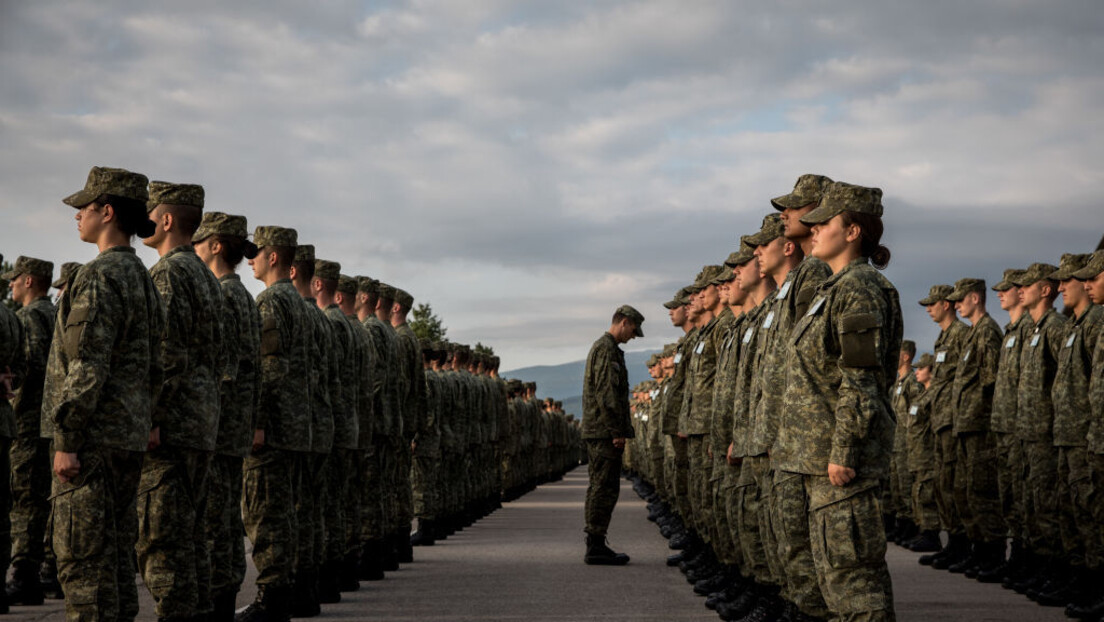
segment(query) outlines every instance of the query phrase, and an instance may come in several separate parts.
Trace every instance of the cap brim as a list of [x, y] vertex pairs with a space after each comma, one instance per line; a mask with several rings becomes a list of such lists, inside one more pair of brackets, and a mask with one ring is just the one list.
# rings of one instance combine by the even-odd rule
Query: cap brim
[[830, 207], [822, 204], [799, 219], [804, 224], [810, 226], [822, 224], [830, 220], [841, 212]]
[[64, 286], [67, 280], [60, 278], [51, 283], [51, 287], [58, 289]]
[[953, 293], [949, 295], [944, 299], [952, 303], [961, 301], [965, 298], [965, 294]]
[[795, 209], [804, 207], [814, 202], [793, 193], [787, 194], [770, 200], [773, 207], [778, 211], [782, 211], [786, 209]]
[[91, 203], [96, 199], [98, 195], [96, 195], [86, 189], [83, 189], [66, 197], [62, 201], [63, 203], [75, 208], [79, 209]]
[[1008, 281], [1002, 280], [990, 288], [994, 291], [1001, 292], [1006, 291], [1010, 289], [1015, 286]]
[[634, 329], [634, 335], [641, 338], [644, 337], [644, 332], [643, 334], [642, 327], [638, 324], [637, 324]]
[[1065, 270], [1059, 269], [1048, 276], [1049, 280], [1061, 281], [1065, 281], [1074, 278], [1075, 270]]
[[1090, 265], [1083, 268], [1071, 274], [1071, 277], [1080, 280], [1088, 280], [1094, 278], [1101, 273], [1104, 269], [1099, 269]]
[[760, 231], [747, 237], [746, 243], [752, 246], [758, 247], [767, 244], [777, 238], [772, 238]]
[[934, 304], [939, 301], [930, 297], [925, 297], [918, 302], [922, 306], [928, 306]]
[[662, 305], [667, 309], [671, 310], [682, 306], [682, 304], [675, 300], [666, 302]]
[[14, 270], [10, 270], [0, 275], [0, 279], [8, 281], [12, 281], [19, 276], [19, 272]]

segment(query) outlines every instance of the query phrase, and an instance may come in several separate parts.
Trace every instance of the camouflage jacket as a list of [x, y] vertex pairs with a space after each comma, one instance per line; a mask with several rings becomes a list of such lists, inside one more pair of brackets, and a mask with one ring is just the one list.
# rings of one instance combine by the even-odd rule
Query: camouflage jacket
[[425, 388], [424, 424], [415, 439], [415, 456], [440, 456], [440, 412], [446, 404], [443, 400], [445, 394], [443, 390], [443, 382], [438, 372], [423, 369]]
[[39, 437], [41, 433], [43, 391], [56, 314], [56, 309], [47, 296], [37, 298], [15, 312], [22, 325], [24, 341], [23, 357], [25, 368], [21, 382], [11, 403], [15, 416], [16, 433], [21, 437]]
[[755, 423], [752, 419], [753, 390], [757, 383], [759, 364], [762, 359], [759, 355], [760, 333], [762, 326], [762, 319], [770, 310], [772, 306], [773, 296], [769, 296], [753, 309], [745, 314], [741, 333], [738, 338], [737, 369], [737, 385], [735, 393], [732, 436], [734, 457], [745, 457], [765, 454], [770, 447], [764, 444], [758, 445], [751, 443], [752, 430]]
[[256, 300], [262, 321], [261, 342], [262, 378], [256, 423], [257, 429], [265, 430], [265, 443], [273, 447], [290, 451], [307, 452], [311, 450], [311, 416], [310, 367], [313, 363], [309, 341], [313, 336], [312, 324], [305, 303], [289, 279], [280, 279], [260, 293]]
[[990, 427], [991, 431], [1002, 433], [1014, 433], [1016, 429], [1019, 375], [1020, 377], [1020, 360], [1023, 344], [1034, 330], [1034, 323], [1029, 314], [1023, 313], [1017, 321], [1006, 325], [1004, 338], [1001, 347], [997, 379], [994, 390], [993, 404]]
[[162, 386], [161, 337], [165, 322], [160, 297], [149, 274], [132, 247], [108, 248], [81, 268], [69, 283], [58, 312], [44, 390], [44, 426], [53, 437], [56, 451], [75, 453], [90, 445], [145, 452], [151, 429], [151, 412]]
[[896, 430], [894, 438], [894, 453], [908, 451], [908, 429], [913, 419], [910, 415], [909, 411], [913, 402], [923, 390], [922, 386], [916, 379], [914, 371], [903, 377], [899, 376], [894, 386], [892, 396], [893, 411], [896, 419]]
[[918, 383], [918, 392], [910, 402], [906, 415], [908, 419], [907, 434], [908, 468], [910, 472], [923, 474], [919, 479], [927, 479], [935, 476], [936, 471], [935, 442], [935, 436], [931, 424], [932, 393]]
[[219, 279], [223, 300], [221, 324], [225, 350], [228, 358], [220, 387], [220, 408], [216, 451], [224, 455], [244, 457], [251, 450], [260, 390], [260, 342], [261, 320], [257, 305], [236, 274], [229, 274]]
[[422, 353], [418, 339], [409, 324], [405, 323], [395, 329], [401, 355], [399, 372], [405, 379], [403, 384], [405, 392], [402, 402], [403, 408], [402, 412], [404, 436], [407, 440], [413, 440], [423, 432], [425, 424], [426, 392], [425, 376]]
[[634, 434], [629, 409], [629, 386], [624, 354], [611, 334], [606, 332], [593, 344], [588, 356], [584, 375], [582, 437], [588, 439], [631, 438]]
[[689, 364], [687, 368], [682, 407], [680, 413], [679, 431], [688, 435], [708, 435], [712, 411], [712, 397], [716, 368], [717, 346], [714, 339], [714, 334], [719, 318], [715, 317], [699, 329], [694, 349], [689, 353]]
[[1068, 318], [1049, 308], [1036, 324], [1034, 330], [1022, 347], [1018, 396], [1017, 434], [1020, 440], [1053, 443], [1054, 410], [1051, 395], [1068, 323]]
[[829, 463], [854, 468], [862, 479], [880, 479], [888, 475], [895, 424], [889, 394], [895, 376], [904, 328], [897, 290], [862, 257], [844, 267], [817, 288], [817, 294], [788, 339], [786, 385], [777, 440], [771, 460], [777, 469], [813, 475], [825, 475]]
[[373, 410], [374, 414], [372, 430], [373, 435], [380, 438], [401, 435], [401, 422], [397, 417], [395, 398], [396, 353], [397, 345], [393, 329], [371, 314], [361, 321], [363, 325], [369, 332], [374, 350], [372, 370], [370, 376], [373, 381]]
[[710, 431], [714, 459], [723, 458], [732, 440], [732, 432], [738, 362], [739, 338], [746, 314], [741, 313], [738, 318], [728, 307], [721, 316], [716, 331], [717, 357]]
[[357, 328], [336, 304], [331, 304], [324, 311], [325, 317], [329, 321], [337, 363], [336, 372], [331, 380], [330, 398], [333, 415], [333, 447], [345, 449], [354, 449], [358, 448], [359, 426], [357, 407], [361, 381], [364, 376], [362, 356], [362, 336], [356, 332]]
[[1087, 446], [1087, 437], [1092, 410], [1089, 397], [1090, 374], [1093, 366], [1093, 356], [1104, 322], [1104, 308], [1092, 304], [1085, 312], [1068, 323], [1067, 333], [1062, 343], [1052, 394], [1054, 409], [1053, 442], [1058, 446]]
[[366, 327], [354, 316], [346, 316], [346, 321], [350, 328], [350, 334], [354, 341], [358, 366], [354, 411], [357, 419], [356, 430], [356, 448], [364, 450], [371, 448], [373, 428], [375, 417], [374, 380], [373, 372], [375, 351], [371, 335]]
[[308, 358], [308, 386], [310, 397], [309, 410], [310, 414], [311, 436], [310, 452], [315, 453], [329, 453], [333, 447], [334, 424], [331, 396], [331, 373], [336, 373], [337, 355], [333, 342], [332, 330], [329, 322], [313, 297], [302, 298], [309, 327]]
[[956, 318], [947, 328], [942, 330], [934, 345], [935, 361], [932, 371], [932, 381], [927, 391], [931, 392], [932, 412], [931, 418], [933, 432], [937, 433], [953, 426], [955, 407], [953, 393], [954, 377], [964, 349], [964, 344], [969, 328], [965, 323]]
[[1002, 342], [1002, 333], [996, 321], [987, 314], [976, 324], [970, 327], [963, 339], [961, 353], [952, 385], [952, 401], [954, 405], [953, 430], [954, 435], [989, 431], [994, 388], [999, 370], [1000, 347]]
[[[21, 385], [26, 372], [25, 343], [26, 339], [23, 327], [17, 315], [5, 305], [0, 302], [0, 372], [8, 372], [13, 374], [12, 389], [18, 389]], [[0, 438], [13, 438], [16, 433], [16, 425], [11, 404], [4, 394], [0, 400]], [[6, 387], [0, 384], [0, 392], [6, 392]]]
[[1093, 363], [1090, 377], [1089, 394], [1089, 399], [1091, 406], [1091, 419], [1087, 435], [1087, 442], [1088, 450], [1095, 454], [1104, 454], [1104, 338], [1098, 337], [1093, 355]]
[[227, 358], [222, 334], [221, 313], [222, 292], [218, 281], [188, 244], [171, 250], [150, 268], [150, 275], [160, 295], [165, 313], [165, 323], [160, 342], [163, 371], [163, 385], [152, 413], [152, 426], [160, 429], [160, 441], [162, 445], [183, 447], [213, 452], [216, 445], [219, 415], [219, 388]]
[[662, 419], [661, 426], [664, 434], [673, 435], [679, 433], [679, 418], [681, 410], [685, 386], [686, 370], [688, 366], [688, 356], [696, 337], [697, 330], [696, 328], [679, 338], [673, 359], [674, 363], [674, 370], [673, 374], [664, 385]]

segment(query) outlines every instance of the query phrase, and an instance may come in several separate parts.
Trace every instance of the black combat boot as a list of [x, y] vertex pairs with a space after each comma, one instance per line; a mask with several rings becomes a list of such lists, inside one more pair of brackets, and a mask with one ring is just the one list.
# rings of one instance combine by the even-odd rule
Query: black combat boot
[[289, 601], [289, 586], [258, 586], [258, 592], [255, 601], [242, 611], [234, 616], [235, 622], [286, 622], [290, 620]]
[[[1069, 603], [1065, 610], [1065, 616], [1072, 618], [1095, 621], [1104, 619], [1104, 593], [1095, 592], [1095, 589], [1083, 592], [1081, 600]], [[1087, 577], [1088, 585], [1093, 586], [1104, 585], [1104, 568], [1098, 568], [1087, 571]]]
[[359, 563], [359, 579], [366, 581], [378, 581], [384, 579], [385, 575], [382, 563], [383, 549], [382, 541], [378, 539], [373, 539], [366, 542], [363, 548]]
[[723, 589], [729, 580], [727, 569], [725, 569], [694, 583], [693, 591], [700, 596], [707, 596]]
[[1082, 603], [1086, 600], [1084, 594], [1099, 588], [1090, 584], [1090, 573], [1083, 567], [1069, 568], [1066, 580], [1057, 585], [1047, 584], [1035, 600], [1041, 605], [1048, 607], [1066, 607], [1071, 604]]
[[[1055, 558], [1051, 566], [1050, 574], [1045, 582], [1027, 591], [1026, 596], [1044, 606], [1058, 606], [1065, 607], [1071, 600], [1061, 600], [1062, 597], [1069, 593], [1075, 578], [1069, 564], [1064, 561]], [[1043, 601], [1043, 596], [1053, 593], [1054, 597], [1048, 601], [1055, 604], [1046, 605]]]
[[949, 537], [947, 546], [942, 553], [936, 555], [933, 559], [931, 564], [932, 568], [939, 570], [947, 570], [950, 566], [959, 562], [969, 553], [969, 541], [965, 534], [956, 534]]
[[56, 559], [48, 557], [41, 567], [40, 576], [40, 583], [46, 598], [58, 600], [64, 599], [64, 594], [58, 578]]
[[12, 579], [7, 582], [6, 589], [7, 602], [12, 605], [18, 605], [33, 606], [42, 605], [45, 597], [40, 580], [38, 564], [27, 560], [20, 560], [13, 565], [13, 572]]
[[609, 548], [606, 542], [606, 538], [603, 536], [588, 534], [586, 540], [586, 552], [584, 558], [584, 562], [589, 565], [612, 565], [619, 566], [627, 564], [630, 560], [629, 556], [623, 553], [618, 553]]
[[779, 595], [779, 588], [773, 587], [760, 594], [755, 606], [747, 615], [740, 619], [743, 622], [773, 622], [779, 618], [783, 612], [784, 606], [784, 602]]
[[397, 571], [399, 568], [399, 553], [395, 546], [394, 534], [390, 534], [380, 540], [380, 545], [382, 569], [387, 572]]
[[912, 520], [907, 518], [898, 518], [894, 541], [898, 546], [903, 546], [917, 536], [918, 532], [918, 528]]
[[397, 558], [400, 563], [413, 563], [413, 549], [411, 541], [411, 536], [408, 531], [404, 530], [394, 534], [393, 539], [395, 549], [397, 554]]
[[951, 564], [947, 568], [948, 571], [955, 574], [961, 574], [965, 573], [972, 568], [978, 563], [977, 556], [977, 544], [968, 539], [964, 542], [964, 554], [960, 556], [959, 560]]
[[341, 561], [339, 569], [338, 580], [339, 590], [342, 592], [354, 592], [359, 590], [359, 583], [358, 579], [359, 571], [359, 554], [354, 552], [346, 554]]
[[317, 588], [318, 602], [321, 604], [333, 604], [341, 602], [341, 592], [339, 582], [339, 577], [341, 572], [342, 562], [338, 561], [329, 561], [324, 563], [318, 575]]
[[[938, 530], [924, 530], [918, 536], [907, 543], [906, 547], [911, 551], [921, 553], [937, 553], [942, 551], [942, 544], [940, 539]], [[919, 562], [923, 565], [930, 565], [931, 561], [926, 564], [922, 561]]]
[[728, 621], [741, 619], [748, 615], [755, 607], [764, 591], [771, 588], [754, 583], [751, 583], [749, 587], [733, 599], [723, 603], [717, 604], [716, 611], [722, 620]]
[[305, 568], [298, 569], [293, 585], [290, 607], [291, 617], [296, 618], [307, 618], [316, 616], [321, 613], [321, 608], [313, 589], [316, 578], [313, 569]]
[[1018, 593], [1026, 595], [1028, 591], [1037, 589], [1043, 585], [1049, 580], [1053, 562], [1051, 558], [1039, 555], [1035, 555], [1037, 562], [1028, 572], [1025, 572], [1022, 579], [1013, 583], [1011, 588]]
[[897, 531], [897, 521], [893, 514], [889, 513], [885, 513], [883, 516], [883, 525], [887, 543], [892, 542], [896, 539]]
[[432, 546], [435, 542], [435, 528], [432, 520], [423, 518], [418, 518], [418, 527], [414, 534], [410, 535], [410, 546]]
[[212, 610], [208, 617], [208, 622], [234, 622], [236, 606], [236, 592], [223, 592], [212, 597]]

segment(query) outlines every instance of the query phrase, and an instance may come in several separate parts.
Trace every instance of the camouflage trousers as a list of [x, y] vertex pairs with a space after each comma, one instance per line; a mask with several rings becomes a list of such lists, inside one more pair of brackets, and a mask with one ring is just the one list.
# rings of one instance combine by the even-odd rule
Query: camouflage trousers
[[243, 536], [242, 503], [243, 457], [217, 454], [212, 458], [208, 481], [205, 525], [210, 561], [210, 592], [213, 598], [225, 594], [237, 594], [245, 578], [246, 564]]
[[891, 580], [885, 559], [886, 541], [880, 497], [880, 482], [859, 478], [842, 487], [832, 485], [826, 476], [802, 475], [803, 490], [801, 495], [808, 510], [806, 532], [812, 534], [811, 547], [817, 581], [833, 620], [891, 621], [895, 619]]
[[955, 503], [954, 493], [955, 471], [955, 462], [957, 455], [956, 442], [951, 428], [947, 428], [935, 433], [936, 497], [942, 528], [952, 535], [958, 535], [964, 533], [964, 528], [959, 510]]
[[1061, 555], [1061, 539], [1058, 515], [1058, 489], [1057, 450], [1050, 441], [1023, 441], [1023, 455], [1026, 468], [1026, 478], [1024, 482], [1024, 508], [1023, 513], [1027, 537], [1026, 544], [1036, 554], [1049, 557]]
[[1087, 564], [1087, 551], [1092, 541], [1098, 537], [1102, 529], [1101, 525], [1094, 523], [1090, 503], [1092, 482], [1086, 447], [1058, 447], [1058, 479], [1059, 523], [1063, 555], [1071, 565], [1084, 568]]
[[719, 456], [715, 452], [711, 480], [711, 495], [710, 506], [712, 510], [712, 515], [714, 532], [713, 539], [715, 552], [719, 561], [726, 565], [734, 565], [738, 563], [736, 548], [733, 540], [727, 511], [725, 483], [728, 467], [724, 462], [724, 458]]
[[384, 435], [375, 435], [371, 445], [367, 450], [361, 449], [362, 466], [358, 484], [360, 488], [360, 514], [359, 533], [361, 543], [382, 538], [384, 534], [384, 515], [383, 470], [386, 453], [387, 439]]
[[[400, 443], [396, 450], [396, 464], [397, 468], [395, 484], [396, 512], [392, 533], [402, 532], [405, 536], [410, 534], [410, 526], [414, 518], [413, 492], [411, 482], [413, 466], [413, 454], [411, 448], [411, 439], [400, 436]], [[481, 471], [480, 475], [484, 476], [482, 484], [487, 485], [486, 471]]]
[[[819, 571], [813, 548], [812, 532], [813, 526], [810, 519], [812, 510], [808, 489], [810, 476], [782, 471], [776, 471], [770, 495], [770, 523], [766, 529], [773, 529], [784, 577], [783, 595], [788, 597], [804, 614], [820, 618], [828, 618], [827, 595], [823, 593], [823, 585], [818, 579]], [[881, 513], [876, 517], [883, 530], [882, 542], [884, 551], [884, 527]], [[879, 512], [881, 507], [879, 499], [875, 499]], [[874, 490], [880, 494], [881, 488]]]
[[891, 465], [890, 488], [892, 504], [887, 509], [900, 518], [912, 519], [912, 498], [911, 494], [913, 483], [912, 473], [908, 468], [908, 458], [907, 447], [894, 453]]
[[616, 448], [610, 439], [587, 439], [589, 466], [589, 482], [585, 503], [585, 530], [588, 534], [605, 537], [614, 508], [619, 497], [623, 450]]
[[212, 452], [163, 445], [147, 453], [142, 470], [137, 502], [138, 524], [137, 556], [144, 583], [154, 600], [156, 614], [162, 618], [187, 618], [208, 611], [210, 607], [210, 563], [205, 526], [207, 485]]
[[765, 482], [772, 485], [773, 477], [768, 456], [743, 457], [733, 494], [737, 509], [738, 535], [746, 563], [743, 576], [752, 578], [761, 585], [774, 586], [782, 585], [783, 572], [775, 539], [769, 528], [769, 519], [762, 515], [769, 512], [769, 499], [759, 484]]
[[691, 435], [687, 441], [688, 467], [687, 479], [688, 483], [687, 493], [690, 510], [689, 523], [697, 531], [699, 536], [709, 541], [705, 488], [708, 481], [708, 477], [706, 468], [709, 458], [706, 453], [703, 435]]
[[671, 435], [674, 453], [673, 485], [675, 492], [676, 507], [688, 527], [692, 526], [692, 510], [690, 504], [690, 497], [689, 474], [690, 469], [689, 448], [689, 439]]
[[[4, 564], [5, 573], [12, 559], [12, 523], [10, 517], [10, 512], [12, 508], [12, 490], [10, 485], [0, 485], [0, 514], [4, 514], [0, 518], [0, 563]], [[4, 472], [11, 473], [10, 451], [12, 446], [12, 439], [0, 436], [0, 468]]]
[[359, 505], [354, 493], [359, 487], [352, 484], [359, 475], [358, 466], [358, 450], [335, 447], [325, 462], [323, 477], [324, 488], [322, 514], [324, 518], [324, 541], [320, 550], [321, 563], [341, 561], [347, 553], [359, 552], [358, 535], [354, 535], [354, 526], [359, 524]]
[[256, 584], [267, 589], [290, 587], [297, 554], [297, 525], [294, 496], [295, 492], [294, 477], [297, 471], [297, 463], [301, 460], [300, 453], [265, 446], [247, 456], [243, 466], [242, 514], [246, 533], [253, 545], [252, 558], [258, 573]]
[[740, 489], [739, 485], [742, 472], [742, 468], [740, 464], [734, 465], [728, 464], [726, 459], [723, 472], [717, 509], [718, 512], [724, 512], [731, 550], [731, 558], [726, 563], [737, 567], [744, 578], [752, 578], [749, 559], [744, 550], [742, 540], [742, 529], [740, 511]]
[[1097, 569], [1104, 568], [1104, 531], [1098, 527], [1104, 524], [1104, 454], [1087, 452], [1086, 456], [1089, 467], [1091, 481], [1088, 492], [1088, 497], [1085, 502], [1095, 527], [1092, 531], [1093, 537], [1086, 542], [1086, 566], [1091, 569]]
[[16, 438], [12, 441], [10, 451], [11, 513], [11, 560], [13, 564], [27, 563], [37, 569], [45, 561], [45, 539], [50, 510], [51, 477], [50, 440], [33, 436]]
[[419, 444], [418, 454], [414, 456], [413, 468], [411, 474], [411, 483], [413, 494], [413, 508], [414, 514], [418, 519], [433, 520], [437, 518], [439, 510], [437, 473], [440, 460], [440, 453], [431, 447], [424, 448]]
[[997, 470], [998, 492], [1002, 517], [1005, 525], [1006, 533], [1017, 539], [1022, 538], [1023, 530], [1023, 524], [1020, 512], [1022, 507], [1022, 488], [1021, 484], [1023, 479], [1022, 446], [1014, 434], [993, 432], [997, 449]]
[[911, 491], [912, 507], [911, 514], [918, 528], [924, 531], [938, 531], [940, 527], [940, 518], [936, 502], [936, 477], [933, 470], [918, 472], [912, 472], [913, 482]]
[[295, 509], [297, 525], [297, 549], [295, 567], [295, 574], [307, 573], [317, 568], [320, 563], [323, 550], [323, 536], [325, 528], [321, 511], [323, 507], [325, 487], [324, 482], [325, 465], [329, 454], [308, 452], [301, 454], [297, 470], [293, 475], [293, 482], [296, 486], [295, 499]]
[[65, 595], [66, 618], [68, 622], [125, 622], [134, 620], [139, 610], [134, 558], [135, 542], [138, 531], [136, 501], [144, 453], [101, 447], [86, 447], [77, 453], [81, 472], [68, 483], [53, 479], [51, 520], [52, 546], [57, 559], [59, 580]]
[[955, 487], [955, 505], [959, 510], [967, 536], [976, 542], [991, 542], [1005, 538], [1006, 532], [1000, 512], [1001, 508], [997, 478], [997, 452], [995, 441], [988, 432], [961, 433], [956, 438]]

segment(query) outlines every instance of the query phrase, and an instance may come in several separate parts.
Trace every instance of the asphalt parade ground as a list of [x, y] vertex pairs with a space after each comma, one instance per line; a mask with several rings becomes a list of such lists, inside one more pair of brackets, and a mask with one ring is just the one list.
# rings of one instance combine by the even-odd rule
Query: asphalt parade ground
[[[580, 467], [556, 482], [544, 485], [434, 546], [415, 548], [415, 561], [377, 582], [362, 582], [359, 592], [344, 594], [341, 604], [324, 605], [320, 620], [430, 621], [453, 622], [486, 621], [581, 622], [593, 620], [670, 621], [720, 620], [692, 590], [679, 571], [664, 564], [670, 551], [655, 525], [646, 520], [646, 506], [625, 480], [610, 530], [610, 546], [631, 555], [633, 561], [625, 567], [593, 567], [584, 565], [583, 506], [587, 482], [586, 467]], [[950, 573], [919, 566], [916, 554], [890, 544], [887, 556], [894, 582], [897, 618], [902, 621], [979, 620], [1039, 621], [1066, 620], [1061, 609], [1044, 608], [998, 585], [984, 585]], [[4, 619], [12, 621], [64, 621], [62, 601], [49, 600], [41, 607], [14, 607]], [[147, 591], [139, 585], [142, 602], [139, 620], [157, 620]], [[253, 599], [253, 565], [237, 601], [242, 608]]]

